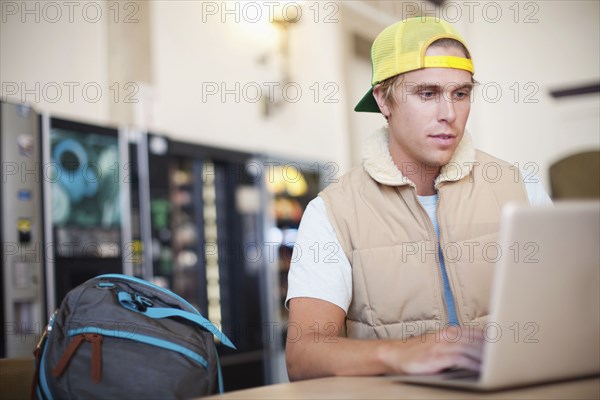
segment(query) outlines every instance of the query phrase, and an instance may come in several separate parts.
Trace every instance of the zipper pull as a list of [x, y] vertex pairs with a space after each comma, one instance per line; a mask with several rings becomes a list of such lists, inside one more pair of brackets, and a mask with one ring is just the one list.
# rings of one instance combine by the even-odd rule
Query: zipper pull
[[71, 359], [83, 341], [85, 340], [84, 335], [78, 335], [73, 337], [72, 341], [71, 341], [58, 362], [52, 371], [52, 375], [55, 377], [59, 377], [63, 374]]
[[81, 344], [85, 341], [90, 342], [92, 346], [91, 369], [92, 381], [96, 384], [100, 382], [101, 378], [102, 357], [101, 352], [102, 336], [98, 334], [83, 334], [74, 336], [58, 362], [52, 371], [52, 375], [55, 377], [60, 377], [64, 372], [68, 366], [70, 361]]
[[96, 384], [100, 383], [102, 372], [102, 357], [101, 346], [103, 338], [102, 335], [96, 334], [84, 334], [85, 340], [91, 343], [92, 347], [91, 365], [91, 369], [92, 381]]

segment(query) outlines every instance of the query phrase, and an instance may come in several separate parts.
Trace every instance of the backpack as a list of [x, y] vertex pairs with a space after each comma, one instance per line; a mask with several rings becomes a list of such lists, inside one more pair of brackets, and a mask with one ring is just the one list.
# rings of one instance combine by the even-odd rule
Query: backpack
[[230, 340], [183, 298], [167, 290], [140, 279], [120, 274], [109, 274], [92, 278], [69, 292], [56, 312], [52, 315], [36, 351], [37, 367], [33, 390], [38, 399], [96, 398], [157, 399], [175, 399], [197, 397], [224, 391], [214, 337], [224, 345], [236, 349]]

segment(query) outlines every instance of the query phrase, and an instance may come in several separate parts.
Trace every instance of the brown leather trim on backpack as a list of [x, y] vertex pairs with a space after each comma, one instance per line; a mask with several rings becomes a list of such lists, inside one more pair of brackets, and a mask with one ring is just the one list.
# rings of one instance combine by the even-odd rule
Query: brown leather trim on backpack
[[73, 337], [73, 340], [69, 344], [67, 348], [58, 362], [51, 372], [54, 377], [58, 377], [63, 374], [71, 359], [75, 353], [78, 348], [85, 339], [85, 335], [78, 335]]
[[43, 352], [43, 348], [47, 339], [48, 335], [48, 326], [46, 326], [41, 337], [36, 346], [33, 352], [34, 357], [35, 361], [35, 368], [33, 377], [32, 381], [31, 392], [30, 396], [32, 400], [37, 400], [37, 393], [36, 389], [39, 383], [39, 379], [41, 360]]
[[35, 359], [35, 369], [32, 381], [30, 398], [33, 400], [37, 400], [36, 389], [37, 386], [39, 382], [39, 377], [41, 358], [42, 352], [40, 347], [38, 346], [33, 352]]
[[103, 338], [101, 335], [95, 334], [85, 334], [85, 339], [92, 344], [92, 356], [91, 360], [92, 366], [92, 381], [96, 384], [100, 383], [102, 371], [102, 359], [101, 346]]
[[102, 357], [101, 348], [103, 337], [99, 334], [93, 334], [82, 334], [74, 336], [73, 339], [52, 371], [52, 375], [55, 377], [60, 377], [64, 372], [72, 358], [81, 344], [86, 341], [92, 344], [91, 364], [91, 376], [93, 383], [97, 384], [100, 383], [102, 372]]

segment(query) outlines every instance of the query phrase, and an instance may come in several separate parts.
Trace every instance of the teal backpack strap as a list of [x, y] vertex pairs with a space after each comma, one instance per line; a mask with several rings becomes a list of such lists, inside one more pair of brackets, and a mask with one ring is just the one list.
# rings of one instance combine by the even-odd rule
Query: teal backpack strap
[[219, 355], [216, 349], [215, 348], [215, 353], [217, 365], [218, 385], [220, 395], [224, 392], [224, 386], [222, 372], [221, 368]]
[[235, 345], [211, 322], [200, 314], [196, 314], [178, 309], [148, 307], [142, 314], [149, 316], [150, 318], [159, 319], [173, 317], [180, 317], [197, 324], [213, 334], [216, 337], [226, 346], [233, 349], [236, 349]]
[[178, 317], [183, 318], [200, 326], [213, 334], [216, 338], [220, 340], [222, 344], [232, 349], [236, 349], [235, 345], [231, 342], [229, 338], [224, 334], [211, 322], [201, 315], [174, 308], [164, 308], [148, 307], [143, 311], [138, 308], [138, 303], [132, 300], [132, 298], [130, 294], [126, 292], [118, 292], [118, 299], [122, 306], [133, 311], [138, 312], [154, 319], [158, 319], [174, 317]]

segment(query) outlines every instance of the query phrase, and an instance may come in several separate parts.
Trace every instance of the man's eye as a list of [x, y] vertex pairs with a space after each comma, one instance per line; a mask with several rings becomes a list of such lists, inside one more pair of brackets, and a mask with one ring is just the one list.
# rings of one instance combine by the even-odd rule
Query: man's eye
[[424, 98], [432, 98], [434, 96], [434, 92], [432, 91], [423, 91], [419, 94]]
[[469, 96], [469, 92], [467, 91], [459, 91], [455, 93], [455, 97], [458, 99], [463, 99]]

